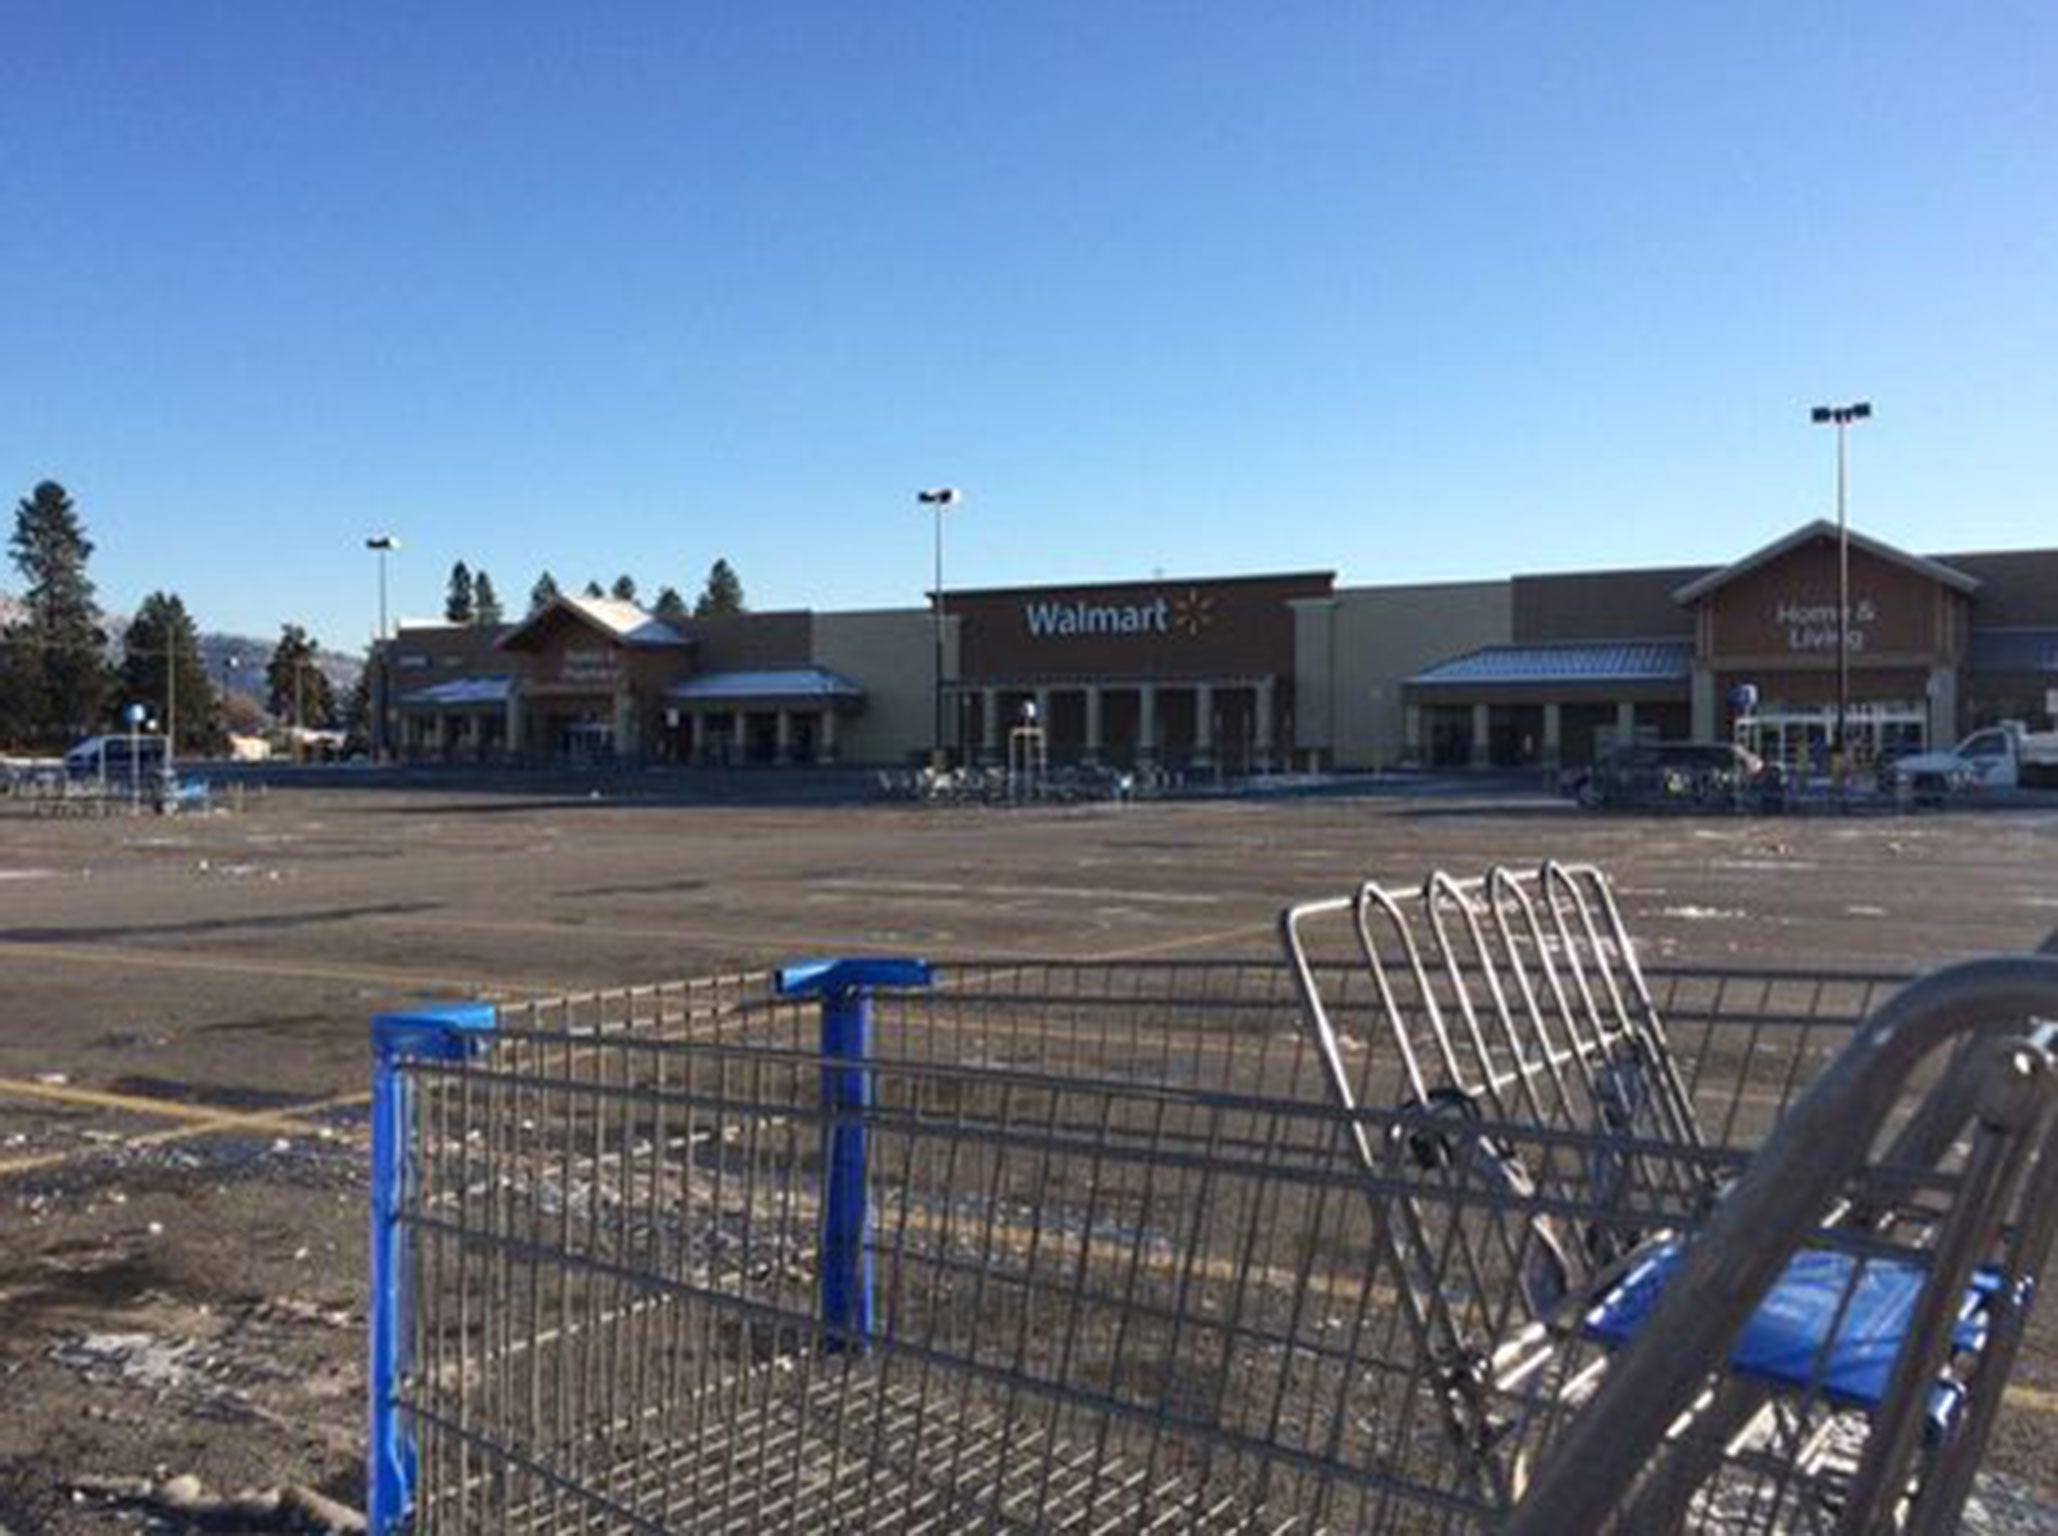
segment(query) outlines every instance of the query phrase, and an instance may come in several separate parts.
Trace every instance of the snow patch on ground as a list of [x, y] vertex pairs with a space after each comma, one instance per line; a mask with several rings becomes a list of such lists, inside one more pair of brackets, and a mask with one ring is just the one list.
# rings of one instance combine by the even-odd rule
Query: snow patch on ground
[[50, 1352], [53, 1359], [94, 1379], [117, 1379], [154, 1389], [172, 1388], [184, 1384], [192, 1373], [189, 1361], [197, 1346], [190, 1342], [171, 1342], [146, 1333], [91, 1333], [59, 1344]]

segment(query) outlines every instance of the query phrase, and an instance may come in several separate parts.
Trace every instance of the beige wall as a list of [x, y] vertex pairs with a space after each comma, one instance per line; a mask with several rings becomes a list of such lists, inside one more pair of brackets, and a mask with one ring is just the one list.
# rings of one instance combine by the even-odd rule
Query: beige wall
[[[904, 609], [813, 614], [810, 652], [814, 664], [842, 674], [861, 685], [868, 693], [864, 710], [839, 722], [839, 760], [848, 764], [900, 765], [928, 749], [933, 731], [934, 620], [926, 610]], [[945, 673], [954, 677], [957, 663], [956, 620], [946, 621]]]
[[1512, 635], [1511, 583], [1504, 581], [1339, 589], [1332, 597], [1295, 603], [1297, 656], [1293, 737], [1298, 751], [1321, 750], [1339, 767], [1358, 769], [1393, 765], [1408, 748], [1401, 683], [1431, 664], [1485, 645], [1509, 643]]

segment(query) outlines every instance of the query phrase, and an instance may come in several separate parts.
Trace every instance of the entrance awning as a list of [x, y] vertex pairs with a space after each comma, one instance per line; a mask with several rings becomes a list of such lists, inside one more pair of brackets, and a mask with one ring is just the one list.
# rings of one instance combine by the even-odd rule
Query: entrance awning
[[1984, 673], [2008, 672], [2058, 674], [2058, 629], [1974, 631], [1971, 637], [1971, 666], [1973, 671]]
[[664, 696], [671, 702], [726, 707], [748, 704], [830, 707], [864, 701], [866, 691], [850, 678], [826, 669], [812, 666], [708, 673], [689, 678], [671, 687]]
[[513, 680], [505, 676], [457, 678], [400, 696], [397, 702], [403, 707], [440, 708], [444, 709], [501, 706], [509, 700]]
[[1692, 676], [1693, 643], [1682, 640], [1489, 646], [1442, 661], [1408, 679], [1410, 685], [1498, 687], [1556, 683], [1638, 683], [1686, 681]]

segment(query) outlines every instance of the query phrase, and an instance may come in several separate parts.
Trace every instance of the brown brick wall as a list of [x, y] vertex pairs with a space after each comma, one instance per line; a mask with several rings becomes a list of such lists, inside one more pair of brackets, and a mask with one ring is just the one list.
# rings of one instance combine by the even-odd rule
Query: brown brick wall
[[1513, 579], [1513, 637], [1516, 643], [1616, 639], [1691, 638], [1695, 629], [1691, 612], [1673, 601], [1672, 592], [1709, 572], [1710, 566], [1519, 576]]

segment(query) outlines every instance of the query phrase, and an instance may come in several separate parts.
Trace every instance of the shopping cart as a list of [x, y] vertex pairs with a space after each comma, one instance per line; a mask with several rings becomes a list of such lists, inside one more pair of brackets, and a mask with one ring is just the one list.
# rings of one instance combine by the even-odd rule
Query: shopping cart
[[[1619, 1531], [1955, 1530], [2050, 1246], [2054, 1177], [2051, 1063], [2058, 961], [1981, 961], [1920, 981], [1872, 1013], [1789, 1109], [1798, 1061], [1756, 1050], [1768, 1019], [1741, 1040], [1704, 1039], [1687, 1058], [1674, 1046], [1606, 879], [1594, 868], [1549, 865], [1462, 882], [1440, 874], [1402, 893], [1374, 886], [1288, 911], [1281, 924], [1333, 1096], [1354, 1118], [1357, 1155], [1373, 1186], [1378, 1249], [1418, 1355], [1434, 1377], [1454, 1462], [1472, 1494], [1512, 1532]], [[1323, 926], [1338, 927], [1370, 983], [1363, 1027], [1390, 1050], [1346, 1050], [1347, 1026], [1314, 961]], [[1381, 1101], [1411, 1112], [1379, 1137], [1356, 1110]], [[1765, 1139], [1746, 1162], [1734, 1154], [1740, 1125]], [[1704, 1130], [1701, 1105], [1724, 1109], [1721, 1137]]]
[[[1286, 915], [1287, 954], [1254, 961], [950, 964], [848, 959], [693, 984], [384, 1017], [375, 1028], [371, 1513], [376, 1532], [1229, 1532], [1581, 1530], [1652, 1515], [1711, 1529], [1817, 1530], [1892, 1504], [1912, 1530], [1958, 1498], [1992, 1420], [2050, 1231], [2049, 1065], [2030, 1021], [2058, 1015], [2058, 961], [1987, 961], [1922, 982], [1882, 974], [1644, 970], [1598, 875], [1557, 869], [1387, 895], [1372, 887]], [[1875, 1409], [1835, 1349], [1774, 1390], [1731, 1357], [1738, 1323], [1795, 1253], [1894, 1281], [1893, 1299], [1979, 1298], [1940, 1326], [1917, 1304]], [[1824, 1336], [1874, 1338], [1863, 1279]], [[1836, 1118], [1826, 1160], [1795, 1158], [1793, 1135]]]

